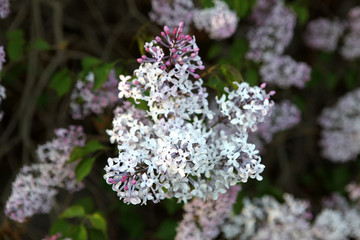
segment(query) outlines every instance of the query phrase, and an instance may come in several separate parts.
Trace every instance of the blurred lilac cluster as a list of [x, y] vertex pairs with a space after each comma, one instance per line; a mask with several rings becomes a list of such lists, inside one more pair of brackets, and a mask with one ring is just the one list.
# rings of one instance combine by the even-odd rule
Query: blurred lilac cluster
[[352, 60], [360, 57], [360, 7], [354, 7], [349, 11], [347, 19], [342, 21], [336, 20], [332, 20], [325, 18], [319, 18], [309, 22], [304, 37], [306, 45], [311, 48], [324, 51], [331, 52], [335, 51], [337, 49], [338, 41], [343, 36], [343, 40], [340, 49], [340, 53], [344, 58], [348, 60]]
[[71, 95], [71, 101], [70, 105], [72, 118], [75, 119], [82, 119], [92, 113], [99, 114], [103, 113], [104, 109], [107, 107], [112, 107], [119, 101], [118, 96], [118, 92], [117, 87], [119, 82], [116, 75], [115, 70], [111, 70], [111, 71], [107, 79], [102, 86], [98, 89], [93, 89], [94, 85], [94, 73], [90, 73], [86, 76], [84, 80], [78, 80], [73, 91]]
[[5, 206], [5, 214], [14, 221], [23, 222], [28, 218], [37, 213], [48, 213], [51, 209], [54, 197], [57, 193], [57, 188], [63, 188], [72, 191], [78, 190], [82, 185], [76, 181], [75, 174], [75, 163], [70, 164], [66, 163], [69, 159], [72, 149], [77, 146], [83, 146], [85, 143], [85, 136], [82, 127], [78, 126], [71, 126], [67, 129], [60, 128], [55, 130], [56, 138], [51, 141], [39, 146], [36, 153], [37, 153], [38, 162], [31, 165], [22, 167], [15, 180], [12, 184], [12, 192]]
[[[1, 72], [3, 67], [3, 63], [5, 63], [5, 54], [4, 47], [2, 46], [0, 46], [0, 74]], [[0, 107], [2, 102], [6, 97], [5, 88], [0, 84]], [[0, 110], [0, 122], [2, 119], [4, 114], [3, 111]], [[1, 83], [1, 78], [0, 81]]]
[[117, 110], [113, 123], [113, 129], [107, 131], [112, 143], [116, 142], [119, 150], [118, 157], [108, 159], [104, 177], [106, 181], [125, 203], [144, 204], [149, 200], [157, 202], [165, 198], [175, 197], [185, 202], [193, 197], [216, 199], [229, 188], [240, 182], [245, 182], [250, 178], [263, 179], [260, 175], [264, 168], [255, 146], [247, 141], [249, 132], [256, 130], [256, 125], [264, 120], [273, 104], [269, 95], [261, 87], [251, 87], [246, 83], [235, 83], [237, 90], [224, 89], [228, 94], [216, 99], [219, 108], [213, 111], [209, 109], [208, 96], [202, 80], [196, 71], [204, 69], [194, 37], [183, 34], [183, 22], [171, 32], [166, 25], [161, 35], [163, 39], [156, 36], [156, 40], [145, 44], [145, 49], [152, 57], [144, 56], [138, 60], [140, 67], [134, 71], [134, 77], [120, 75], [119, 98], [132, 98], [136, 102], [145, 101], [148, 111], [137, 109], [133, 106], [125, 110], [123, 107]]
[[322, 148], [322, 155], [326, 158], [334, 162], [345, 162], [354, 159], [360, 152], [360, 110], [359, 106], [360, 98], [360, 89], [357, 89], [349, 92], [344, 96], [332, 107], [325, 108], [322, 112], [319, 118], [319, 123], [322, 129], [320, 144]]
[[192, 0], [152, 0], [152, 11], [149, 13], [151, 20], [161, 25], [167, 25], [171, 28], [175, 28], [179, 22], [184, 22], [184, 31], [188, 33], [190, 24], [193, 22], [196, 28], [200, 30], [203, 30], [208, 33], [211, 39], [221, 40], [232, 36], [236, 30], [239, 19], [234, 11], [230, 10], [228, 6], [224, 1], [218, 0], [213, 0], [214, 6], [210, 8], [202, 9], [196, 8]]
[[260, 74], [264, 82], [287, 88], [291, 86], [295, 86], [299, 88], [303, 88], [305, 84], [310, 78], [311, 69], [306, 63], [294, 61], [290, 56], [282, 55], [292, 39], [293, 35], [293, 31], [296, 23], [296, 17], [292, 10], [285, 6], [282, 0], [258, 0], [252, 12], [251, 18], [256, 25], [250, 29], [247, 35], [249, 43], [249, 50], [246, 56], [249, 59], [262, 64], [260, 70]]
[[201, 200], [203, 199], [195, 198], [183, 206], [185, 212], [182, 219], [177, 228], [177, 234], [175, 238], [177, 240], [188, 240], [195, 239], [210, 240], [215, 238], [219, 235], [221, 226], [225, 220], [232, 211], [233, 204], [236, 202], [237, 195], [241, 188], [238, 186], [233, 186], [225, 193], [220, 195], [218, 199], [215, 200], [211, 199], [206, 199], [205, 201]]
[[309, 47], [313, 49], [325, 51], [330, 52], [334, 51], [337, 47], [338, 41], [344, 31], [345, 27], [344, 23], [343, 23], [338, 20], [332, 20], [324, 18], [318, 18], [309, 22], [306, 29], [304, 38], [305, 44]]
[[221, 229], [226, 239], [257, 240], [277, 239], [278, 240], [300, 240], [305, 239], [309, 240], [313, 239], [311, 229], [310, 219], [312, 215], [309, 211], [309, 202], [297, 199], [286, 193], [284, 196], [285, 203], [280, 203], [274, 198], [269, 196], [265, 196], [261, 198], [251, 200], [247, 198], [244, 199], [241, 213], [237, 215], [231, 214], [226, 221], [221, 227]]
[[10, 13], [10, 7], [9, 0], [0, 0], [0, 18], [5, 19], [3, 18], [7, 18], [7, 17]]

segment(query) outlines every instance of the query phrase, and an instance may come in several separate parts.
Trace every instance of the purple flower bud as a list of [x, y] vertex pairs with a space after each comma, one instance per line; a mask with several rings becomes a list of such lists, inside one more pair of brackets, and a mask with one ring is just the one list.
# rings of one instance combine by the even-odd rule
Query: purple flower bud
[[155, 39], [157, 42], [161, 42], [161, 38], [158, 36], [156, 36]]
[[138, 63], [142, 63], [143, 61], [143, 59], [139, 58], [137, 60]]

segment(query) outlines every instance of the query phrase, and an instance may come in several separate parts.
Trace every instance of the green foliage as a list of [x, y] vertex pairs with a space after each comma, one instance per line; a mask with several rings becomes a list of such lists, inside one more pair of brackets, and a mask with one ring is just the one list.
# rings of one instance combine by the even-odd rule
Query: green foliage
[[157, 237], [162, 240], [171, 240], [175, 238], [176, 232], [177, 223], [175, 220], [169, 219], [165, 219], [167, 220], [164, 220], [158, 229], [155, 235]]
[[118, 219], [120, 225], [125, 229], [126, 229], [132, 239], [144, 239], [144, 231], [145, 227], [143, 219], [138, 212], [139, 209], [135, 206], [133, 205], [129, 205], [119, 204], [118, 208], [120, 213], [120, 215]]
[[107, 228], [106, 224], [106, 220], [104, 218], [100, 213], [96, 212], [91, 215], [88, 216], [89, 221], [90, 219], [91, 224], [94, 228], [99, 230], [106, 234]]
[[64, 69], [58, 72], [51, 78], [49, 87], [56, 91], [58, 96], [60, 97], [69, 92], [72, 84], [72, 80], [68, 73], [68, 69]]
[[168, 213], [168, 214], [173, 215], [177, 212], [181, 210], [183, 206], [183, 204], [182, 203], [178, 203], [176, 199], [174, 198], [170, 199], [166, 199], [162, 201], [164, 206]]
[[298, 23], [299, 21], [300, 25], [304, 25], [308, 21], [309, 17], [309, 13], [308, 8], [309, 7], [305, 6], [304, 1], [300, 0], [297, 0], [290, 4], [290, 7], [293, 9], [297, 16], [298, 20]]
[[24, 52], [24, 44], [25, 46], [24, 34], [23, 30], [19, 29], [15, 29], [17, 30], [12, 30], [7, 32], [6, 36], [8, 40], [7, 49], [7, 53], [9, 58], [11, 62], [19, 59], [23, 56]]
[[258, 71], [255, 70], [257, 69], [251, 68], [247, 68], [245, 72], [245, 78], [246, 82], [247, 82], [252, 86], [258, 85], [259, 81]]
[[88, 235], [85, 227], [82, 223], [81, 225], [74, 226], [70, 234], [70, 237], [73, 239], [82, 240], [86, 240], [88, 239]]
[[85, 210], [82, 206], [74, 205], [65, 210], [59, 217], [62, 218], [66, 218], [81, 217], [85, 216]]
[[85, 158], [80, 161], [76, 167], [75, 172], [77, 181], [80, 182], [90, 173], [92, 168], [95, 161], [95, 158], [91, 157], [92, 158]]
[[42, 39], [38, 39], [35, 41], [30, 45], [30, 49], [43, 50], [50, 50], [51, 48], [50, 44], [45, 41], [45, 40]]
[[96, 152], [97, 151], [106, 149], [105, 148], [105, 146], [104, 146], [97, 141], [95, 140], [91, 140], [87, 142], [84, 147], [75, 147], [72, 152], [70, 156], [69, 163], [70, 163], [85, 157]]
[[94, 204], [92, 199], [89, 197], [85, 197], [80, 199], [79, 199], [76, 201], [75, 201], [74, 205], [82, 206], [87, 214], [91, 213], [92, 212], [94, 208]]
[[93, 57], [87, 57], [82, 60], [82, 70], [79, 74], [79, 78], [82, 79], [91, 72], [95, 73], [94, 74], [94, 84], [93, 89], [99, 89], [107, 79], [111, 70], [115, 67], [115, 62], [109, 63], [102, 62], [100, 59]]
[[59, 232], [62, 233], [63, 236], [68, 236], [68, 235], [73, 227], [74, 226], [65, 220], [63, 219], [59, 219], [51, 226], [50, 230], [50, 234], [53, 235], [59, 233]]

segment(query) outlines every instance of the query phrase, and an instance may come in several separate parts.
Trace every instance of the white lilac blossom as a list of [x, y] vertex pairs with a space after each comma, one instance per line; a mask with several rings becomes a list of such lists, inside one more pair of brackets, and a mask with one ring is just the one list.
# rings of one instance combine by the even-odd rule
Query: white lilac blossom
[[281, 131], [288, 129], [299, 123], [301, 119], [301, 113], [299, 109], [293, 104], [286, 100], [281, 101], [283, 102], [278, 103], [273, 107], [271, 111], [270, 116], [268, 116], [266, 120], [258, 125], [258, 130], [253, 134], [257, 135], [267, 143], [269, 143], [272, 139], [274, 134]]
[[175, 238], [177, 240], [210, 240], [215, 238], [219, 235], [220, 231], [220, 227], [224, 222], [227, 217], [232, 211], [232, 207], [236, 200], [237, 194], [241, 188], [238, 186], [233, 186], [225, 193], [220, 195], [217, 200], [207, 199], [204, 202], [202, 199], [196, 198], [184, 205], [184, 210], [185, 212], [182, 220], [179, 224], [177, 228], [177, 234]]
[[196, 28], [200, 30], [204, 30], [208, 33], [210, 38], [213, 39], [219, 40], [231, 37], [235, 31], [239, 20], [235, 11], [230, 10], [228, 6], [225, 2], [218, 0], [214, 0], [214, 7], [200, 10], [196, 11], [193, 17], [193, 21]]
[[[252, 19], [254, 19], [256, 26], [250, 29], [247, 35], [247, 38], [249, 42], [249, 50], [247, 53], [246, 57], [256, 62], [260, 62], [270, 60], [275, 55], [279, 55], [283, 53], [285, 49], [289, 44], [293, 36], [293, 32], [296, 22], [296, 17], [292, 10], [284, 5], [284, 3], [280, 0], [272, 1], [274, 0], [258, 0], [256, 5], [253, 10], [253, 14]], [[262, 13], [266, 14], [261, 15]]]
[[182, 21], [185, 23], [183, 27], [185, 32], [187, 32], [191, 23], [195, 10], [196, 10], [192, 0], [152, 0], [151, 2], [152, 6], [152, 10], [149, 14], [151, 20], [161, 25], [167, 25], [171, 28], [177, 27], [178, 23]]
[[316, 50], [320, 50], [328, 52], [332, 52], [336, 49], [338, 41], [343, 32], [346, 26], [341, 22], [337, 20], [332, 20], [324, 18], [319, 18], [309, 22], [306, 29], [304, 37], [305, 43], [308, 47]]
[[75, 191], [81, 187], [81, 184], [76, 182], [75, 173], [75, 163], [71, 164], [66, 163], [70, 156], [72, 149], [77, 146], [84, 146], [85, 138], [81, 127], [75, 126], [70, 126], [69, 129], [55, 129], [56, 138], [38, 147], [37, 152], [38, 163], [22, 167], [15, 180], [12, 184], [12, 192], [5, 206], [5, 214], [14, 221], [23, 222], [33, 215], [39, 213], [47, 213], [50, 211], [54, 197], [57, 193], [59, 188], [64, 188], [71, 191]]
[[354, 183], [356, 182], [352, 182], [346, 186], [346, 190], [348, 194], [350, 199], [355, 202], [358, 202], [360, 199], [360, 184]]
[[305, 201], [295, 199], [290, 194], [285, 194], [284, 197], [285, 203], [280, 203], [273, 198], [274, 197], [265, 196], [261, 198], [252, 200], [246, 198], [243, 202], [243, 208], [240, 214], [236, 215], [232, 214], [222, 226], [222, 231], [226, 239], [255, 240], [265, 240], [269, 239], [286, 240], [300, 240], [305, 239], [309, 240], [313, 239], [311, 232], [311, 226], [309, 221], [311, 217], [309, 210], [309, 203]]
[[[149, 200], [157, 202], [165, 198], [175, 197], [185, 202], [193, 197], [217, 199], [219, 195], [239, 182], [245, 182], [250, 178], [261, 180], [260, 174], [264, 168], [255, 146], [247, 142], [248, 132], [255, 129], [256, 124], [263, 121], [273, 103], [266, 92], [261, 87], [250, 87], [247, 83], [237, 84], [238, 89], [231, 91], [227, 89], [228, 97], [223, 96], [217, 101], [220, 109], [216, 112], [209, 110], [206, 90], [203, 86], [203, 81], [195, 70], [204, 70], [194, 37], [182, 35], [182, 22], [171, 36], [169, 28], [165, 26], [162, 35], [166, 42], [157, 37], [155, 42], [145, 44], [146, 51], [152, 54], [152, 58], [144, 56], [139, 60], [140, 66], [134, 72], [134, 76], [120, 76], [119, 91], [119, 98], [131, 98], [137, 103], [143, 100], [147, 105], [148, 111], [141, 110], [134, 107], [122, 107], [117, 109], [113, 122], [113, 129], [107, 131], [112, 143], [117, 143], [119, 152], [118, 157], [108, 159], [108, 164], [105, 168], [105, 180], [125, 203], [144, 204]], [[165, 48], [153, 45], [159, 43]]]
[[[5, 63], [5, 54], [4, 47], [2, 46], [0, 46], [0, 74], [1, 72], [3, 67], [3, 63]], [[6, 97], [5, 88], [0, 84], [0, 107], [2, 102]], [[0, 109], [0, 122], [2, 119], [4, 114]], [[1, 83], [1, 78], [0, 81]]]
[[360, 97], [360, 89], [356, 89], [346, 94], [346, 95], [339, 99], [335, 106], [326, 108], [323, 110], [319, 118], [319, 123], [322, 129], [320, 144], [322, 148], [322, 155], [326, 158], [334, 162], [345, 162], [356, 158], [356, 157], [360, 152], [360, 109], [359, 105]]
[[9, 15], [10, 11], [10, 7], [9, 0], [0, 0], [0, 18], [4, 19]]
[[340, 52], [341, 54], [345, 59], [352, 60], [357, 58], [360, 57], [360, 7], [355, 7], [349, 11], [348, 18], [349, 31], [348, 32], [345, 36], [343, 41], [343, 45], [341, 48]]
[[270, 60], [265, 62], [260, 68], [260, 74], [264, 82], [267, 83], [279, 86], [279, 87], [288, 88], [292, 86], [295, 86], [299, 88], [304, 88], [305, 84], [310, 78], [311, 69], [306, 63], [302, 62], [297, 62], [289, 56], [284, 55], [282, 56], [273, 56]]
[[119, 82], [116, 76], [115, 70], [111, 70], [109, 75], [107, 79], [102, 86], [98, 89], [93, 90], [94, 84], [94, 73], [90, 73], [86, 76], [84, 80], [78, 80], [73, 91], [71, 95], [71, 101], [70, 105], [72, 118], [77, 119], [82, 119], [88, 115], [92, 113], [97, 114], [101, 114], [106, 107], [112, 107], [119, 101], [118, 96], [118, 92], [117, 87]]

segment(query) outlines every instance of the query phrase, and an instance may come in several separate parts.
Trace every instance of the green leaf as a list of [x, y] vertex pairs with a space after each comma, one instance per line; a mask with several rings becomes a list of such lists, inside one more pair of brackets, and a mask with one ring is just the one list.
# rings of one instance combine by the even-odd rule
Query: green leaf
[[297, 1], [291, 6], [296, 14], [300, 25], [304, 25], [307, 21], [309, 17], [309, 13], [307, 7], [303, 5], [301, 1]]
[[82, 68], [86, 70], [91, 70], [91, 68], [95, 67], [95, 66], [100, 64], [101, 63], [100, 59], [93, 57], [87, 57], [82, 59]]
[[51, 79], [50, 82], [50, 88], [54, 89], [57, 93], [59, 97], [60, 97], [69, 92], [70, 88], [71, 88], [72, 80], [68, 73], [68, 71], [67, 69], [63, 69], [55, 74]]
[[81, 217], [85, 216], [85, 211], [83, 207], [78, 205], [73, 205], [65, 210], [59, 217], [62, 218], [66, 218]]
[[31, 44], [30, 48], [32, 49], [43, 50], [47, 50], [51, 49], [51, 48], [50, 44], [45, 41], [46, 40], [41, 39], [37, 39], [34, 43]]
[[155, 236], [163, 240], [171, 240], [175, 238], [176, 232], [177, 223], [176, 221], [171, 219], [167, 219], [161, 224], [156, 233]]
[[24, 38], [24, 34], [22, 30], [21, 29], [18, 29], [14, 30], [7, 32], [6, 36], [8, 40], [7, 50], [7, 54], [9, 57], [10, 61], [14, 61], [19, 59], [23, 56], [24, 50], [25, 41]]
[[175, 213], [181, 209], [182, 209], [183, 204], [177, 203], [177, 200], [174, 198], [170, 198], [172, 199], [167, 199], [163, 200], [163, 203], [168, 213], [171, 215], [175, 214]]
[[93, 211], [94, 207], [94, 206], [92, 198], [88, 197], [83, 197], [85, 198], [78, 199], [74, 204], [74, 205], [78, 205], [83, 207], [86, 213], [91, 213]]
[[87, 240], [88, 238], [86, 229], [84, 225], [81, 225], [74, 227], [72, 231], [71, 237], [72, 239], [81, 240]]
[[81, 182], [91, 171], [93, 165], [95, 161], [95, 158], [91, 157], [93, 158], [86, 158], [82, 159], [76, 167], [75, 171], [76, 175], [76, 178], [78, 182]]
[[94, 69], [93, 70], [95, 79], [94, 80], [94, 85], [93, 89], [97, 89], [100, 88], [107, 79], [111, 70], [114, 66], [114, 64], [112, 63], [105, 63], [99, 66]]
[[88, 232], [89, 238], [91, 240], [99, 240], [108, 239], [107, 235], [102, 232], [102, 231], [92, 228], [88, 228]]
[[252, 86], [258, 85], [259, 78], [258, 73], [256, 70], [252, 68], [248, 68], [245, 73], [245, 77], [246, 81], [247, 82]]
[[358, 75], [356, 70], [350, 69], [352, 70], [347, 71], [345, 77], [345, 82], [348, 89], [350, 90], [354, 88], [358, 82]]
[[234, 7], [239, 17], [241, 18], [246, 16], [246, 12], [247, 13], [250, 6], [250, 4], [249, 0], [236, 0], [238, 1], [233, 1], [234, 3]]
[[106, 234], [107, 230], [106, 221], [102, 215], [100, 213], [96, 212], [93, 214], [88, 216], [88, 217], [90, 221], [92, 226], [96, 229], [100, 230]]
[[71, 153], [69, 161], [69, 163], [73, 162], [84, 157], [89, 154], [99, 150], [105, 149], [105, 147], [96, 140], [89, 140], [84, 147], [75, 147]]
[[53, 235], [60, 232], [64, 236], [68, 235], [73, 225], [67, 222], [67, 221], [63, 219], [59, 219], [51, 226], [50, 230], [50, 234]]
[[214, 45], [213, 43], [207, 53], [207, 55], [209, 59], [213, 59], [217, 57], [220, 53], [222, 49], [221, 45], [217, 43], [214, 43]]

